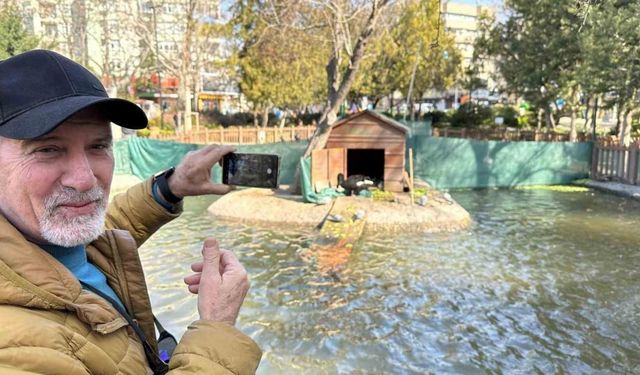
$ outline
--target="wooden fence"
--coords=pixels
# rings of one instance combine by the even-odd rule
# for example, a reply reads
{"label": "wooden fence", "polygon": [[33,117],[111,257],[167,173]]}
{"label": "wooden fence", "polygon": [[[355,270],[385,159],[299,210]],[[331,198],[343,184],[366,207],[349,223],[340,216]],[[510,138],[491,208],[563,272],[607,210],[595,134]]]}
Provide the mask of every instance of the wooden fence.
{"label": "wooden fence", "polygon": [[311,138],[315,130],[315,126],[300,126],[296,127],[275,128],[249,127],[233,127],[210,129],[206,128],[194,131],[187,134],[164,135],[162,134],[151,134],[149,138],[155,139],[172,141],[184,143],[201,144],[258,144],[288,141],[306,140]]}
{"label": "wooden fence", "polygon": [[[569,134],[563,134],[549,133],[542,131],[535,130],[503,129],[469,129],[463,128],[459,129],[443,128],[433,128],[432,133],[434,137],[467,138],[467,139],[484,140],[511,141],[569,141]],[[578,141],[590,141],[592,137],[590,134],[578,134]]]}
{"label": "wooden fence", "polygon": [[597,180],[608,180],[637,185],[640,184],[639,175],[639,166],[638,162],[640,146],[640,142],[637,142],[627,147],[618,145],[598,143],[594,145],[592,160],[592,167],[591,178]]}

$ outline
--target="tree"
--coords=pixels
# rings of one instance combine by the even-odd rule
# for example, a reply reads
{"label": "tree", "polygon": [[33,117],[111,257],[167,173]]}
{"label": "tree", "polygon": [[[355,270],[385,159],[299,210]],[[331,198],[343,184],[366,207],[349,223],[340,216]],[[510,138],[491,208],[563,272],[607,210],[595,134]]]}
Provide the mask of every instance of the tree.
{"label": "tree", "polygon": [[[220,44],[219,37],[212,32],[222,29],[213,26],[218,22],[217,2],[209,2],[202,0],[178,0],[174,1],[156,0],[149,0],[142,3],[140,12],[142,17],[138,18],[134,27],[136,34],[142,38],[141,43],[144,47],[143,56],[154,55],[157,59],[159,69],[164,77],[172,76],[177,78],[178,83],[177,96],[177,108],[184,113],[184,129],[188,132],[191,128],[191,103],[192,93],[197,91],[200,84],[200,74],[209,61],[215,58],[216,48]],[[159,40],[163,41],[160,47]]]}
{"label": "tree", "polygon": [[407,95],[412,120],[414,115],[413,106],[416,98],[421,98],[426,91],[432,89],[443,90],[452,86],[461,74],[461,55],[455,46],[454,38],[445,32],[440,19],[440,1],[431,0],[427,1],[410,1],[402,10],[400,19],[392,33],[398,47],[394,67],[397,74],[397,88]]}
{"label": "tree", "polygon": [[33,35],[28,33],[25,29],[22,23],[22,19],[17,7],[13,5],[9,5],[0,11],[0,60],[19,54],[37,47],[39,40]]}
{"label": "tree", "polygon": [[[127,95],[133,96],[129,89],[133,79],[138,76],[144,63],[146,50],[140,48],[142,37],[135,32],[139,11],[138,5],[132,2],[124,1],[114,1],[87,0],[83,1],[76,1],[75,8],[71,10],[75,13],[67,24],[67,33],[74,35],[74,30],[81,34],[85,34],[84,39],[76,43],[82,45],[76,58],[86,58],[108,89],[114,89],[119,96]],[[87,54],[89,44],[97,47]],[[88,19],[98,20],[87,25]],[[74,40],[75,36],[68,36],[68,40]]]}
{"label": "tree", "polygon": [[[326,102],[316,131],[304,155],[309,155],[313,149],[324,147],[331,124],[335,122],[339,108],[344,101],[355,80],[369,42],[379,28],[380,15],[395,2],[388,0],[358,1],[342,0],[338,1],[328,0],[308,2],[275,1],[265,2],[249,0],[242,2],[236,13],[238,31],[243,44],[241,58],[246,58],[242,73],[245,88],[255,88],[255,92],[247,91],[261,102],[278,96],[272,92],[265,95],[264,91],[276,84],[259,85],[258,76],[272,76],[281,82],[286,82],[277,71],[284,66],[275,66],[274,61],[286,60],[287,54],[278,50],[296,41],[301,50],[306,52],[301,56],[316,56],[309,53],[315,48],[322,50],[326,48]],[[255,46],[263,46],[261,51],[250,50]],[[311,38],[316,44],[311,44],[304,38]]]}
{"label": "tree", "polygon": [[262,126],[266,126],[269,112],[273,106],[284,108],[298,108],[317,102],[317,98],[323,94],[321,64],[328,52],[323,42],[323,35],[316,29],[306,29],[303,33],[299,28],[306,28],[307,19],[303,16],[313,11],[308,4],[302,3],[291,6],[291,2],[273,2],[265,3],[248,0],[237,3],[233,20],[235,38],[239,41],[235,60],[240,68],[239,74],[241,91],[263,114]]}
{"label": "tree", "polygon": [[[327,142],[331,127],[336,121],[339,108],[344,101],[355,80],[366,50],[371,39],[379,29],[381,15],[395,2],[391,0],[373,0],[363,3],[347,1],[327,1],[316,2],[325,24],[330,31],[330,55],[326,65],[327,99],[318,125],[305,150],[303,157],[309,157],[313,150],[323,148]],[[298,165],[290,191],[299,192],[299,181],[300,169]],[[353,39],[352,34],[356,29],[357,38]],[[362,14],[366,16],[362,19],[358,16]]]}
{"label": "tree", "polygon": [[[452,36],[446,34],[440,21],[439,2],[435,0],[426,1],[409,1],[387,13],[391,20],[386,19],[382,34],[373,41],[369,54],[363,60],[362,74],[360,74],[354,88],[359,94],[373,97],[375,103],[383,95],[387,95],[399,90],[409,96],[407,99],[412,103],[429,89],[444,89],[450,87],[458,76],[460,67],[460,54],[457,50]],[[414,85],[410,88],[412,80]]]}
{"label": "tree", "polygon": [[548,127],[553,128],[555,124],[553,112],[557,98],[571,90],[575,91],[576,74],[582,58],[579,40],[579,30],[582,20],[577,11],[576,2],[572,0],[539,0],[534,5],[528,0],[508,0],[505,4],[509,12],[506,21],[495,24],[486,29],[484,34],[477,40],[476,47],[479,57],[495,57],[497,67],[505,82],[507,91],[515,94],[534,104],[545,117]]}
{"label": "tree", "polygon": [[638,89],[640,85],[640,32],[637,21],[640,10],[639,2],[620,0],[600,1],[592,5],[589,17],[585,18],[583,34],[582,46],[585,62],[581,70],[581,81],[586,91],[594,95],[599,95],[604,99],[605,107],[616,107],[622,121],[619,125],[618,134],[621,145],[628,145],[630,141],[631,118],[640,108]]}

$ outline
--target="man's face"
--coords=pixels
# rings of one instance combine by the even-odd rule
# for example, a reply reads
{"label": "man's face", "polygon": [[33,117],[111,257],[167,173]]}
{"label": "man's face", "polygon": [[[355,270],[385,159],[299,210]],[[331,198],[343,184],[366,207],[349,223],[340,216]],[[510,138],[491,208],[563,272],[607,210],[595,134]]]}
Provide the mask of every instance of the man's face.
{"label": "man's face", "polygon": [[111,130],[108,121],[92,110],[85,110],[73,116],[48,134],[33,140],[0,139],[0,212],[31,241],[42,244],[52,244],[69,247],[91,242],[103,231],[105,214],[114,165]]}

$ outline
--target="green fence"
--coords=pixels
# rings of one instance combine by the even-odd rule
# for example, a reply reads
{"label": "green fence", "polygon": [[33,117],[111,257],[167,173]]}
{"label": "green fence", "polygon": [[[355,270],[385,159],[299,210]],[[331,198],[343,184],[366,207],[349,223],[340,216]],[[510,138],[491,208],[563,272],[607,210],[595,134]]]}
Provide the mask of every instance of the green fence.
{"label": "green fence", "polygon": [[[591,143],[545,142],[506,142],[445,138],[431,138],[424,130],[427,125],[423,124],[412,130],[413,136],[407,140],[407,146],[414,149],[415,175],[437,188],[464,188],[505,187],[526,185],[566,184],[575,179],[587,177],[590,171]],[[114,149],[116,154],[116,174],[131,174],[141,179],[145,179],[157,172],[177,164],[186,153],[199,147],[198,145],[186,144],[132,137],[125,140],[116,142]],[[237,145],[238,152],[274,153],[281,157],[280,184],[288,184],[292,182],[296,166],[306,147],[306,142],[288,142],[282,143],[255,145]],[[216,166],[214,170],[214,180],[220,182],[221,170]]]}
{"label": "green fence", "polygon": [[414,137],[412,144],[414,151],[414,172],[416,176],[428,182],[435,188],[464,188],[509,187],[520,185],[539,185],[566,184],[576,179],[589,176],[592,147],[591,143],[549,142],[511,142],[489,141],[449,138]]}
{"label": "green fence", "polygon": [[[200,147],[199,145],[162,141],[136,137],[131,137],[127,139],[115,142],[114,148],[116,163],[115,174],[131,174],[141,179],[146,179],[157,172],[178,164],[185,154]],[[236,145],[237,152],[260,153],[272,153],[280,156],[280,176],[279,180],[281,184],[289,184],[293,179],[296,166],[306,147],[306,142],[285,142],[281,143],[254,145]],[[214,181],[221,182],[221,168],[216,165],[213,172]]]}

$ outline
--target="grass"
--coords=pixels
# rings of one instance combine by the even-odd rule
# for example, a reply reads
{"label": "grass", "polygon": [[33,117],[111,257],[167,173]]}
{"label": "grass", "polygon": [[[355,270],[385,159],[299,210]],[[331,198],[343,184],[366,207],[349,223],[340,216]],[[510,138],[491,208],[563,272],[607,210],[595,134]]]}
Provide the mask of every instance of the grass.
{"label": "grass", "polygon": [[515,189],[518,190],[542,190],[560,192],[572,192],[570,193],[579,192],[586,192],[591,189],[584,187],[580,186],[564,185],[529,185],[527,186],[516,186]]}

